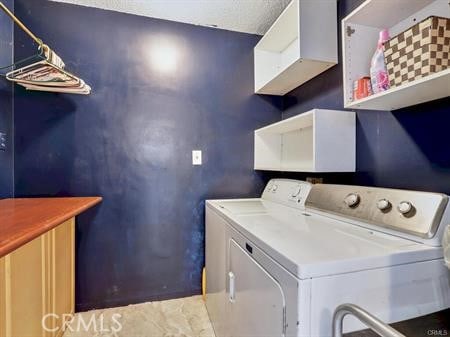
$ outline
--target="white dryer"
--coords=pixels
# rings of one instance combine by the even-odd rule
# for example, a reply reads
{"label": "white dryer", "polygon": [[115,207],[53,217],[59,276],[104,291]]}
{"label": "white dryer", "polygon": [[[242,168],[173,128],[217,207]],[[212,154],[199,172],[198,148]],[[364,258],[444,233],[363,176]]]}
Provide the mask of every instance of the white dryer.
{"label": "white dryer", "polygon": [[[420,316],[450,307],[450,282],[449,271],[445,266],[441,242],[446,224],[450,223],[448,196],[440,194],[366,187],[322,184],[311,186],[305,182],[275,179],[269,182],[260,199],[212,200],[206,202],[206,236],[207,308],[217,337],[266,336],[331,336],[332,314],[338,305],[348,303],[359,305],[388,323]],[[343,328],[347,332],[365,328],[350,317]]]}
{"label": "white dryer", "polygon": [[[247,199],[212,200],[206,201],[206,265],[207,293],[206,300],[208,312],[217,337],[250,335],[259,336],[267,336],[276,335],[287,328],[286,316],[287,312],[292,320],[296,322],[298,313],[297,304],[298,280],[288,272],[232,226],[225,214],[237,216],[244,215],[264,215],[277,213],[289,216],[286,212],[292,209],[303,210],[306,198],[311,188],[311,184],[302,181],[283,179],[273,179],[266,185],[261,198]],[[248,315],[248,311],[255,311],[254,304],[255,294],[258,299],[258,315]],[[239,324],[232,324],[240,317],[248,318]],[[255,288],[251,283],[255,278],[261,280]],[[235,275],[239,275],[239,279],[236,283]],[[274,324],[274,318],[279,320]],[[244,280],[243,275],[249,276]],[[250,260],[248,253],[252,256]]]}

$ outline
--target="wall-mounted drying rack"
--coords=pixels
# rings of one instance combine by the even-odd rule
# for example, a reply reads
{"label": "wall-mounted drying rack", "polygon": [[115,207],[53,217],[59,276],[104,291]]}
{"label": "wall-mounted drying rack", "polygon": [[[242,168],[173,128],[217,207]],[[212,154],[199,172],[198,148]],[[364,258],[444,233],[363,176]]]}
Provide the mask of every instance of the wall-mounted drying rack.
{"label": "wall-mounted drying rack", "polygon": [[61,58],[52,50],[39,38],[32,33],[0,0],[0,8],[28,35],[38,44],[38,53],[32,56],[16,62],[11,65],[5,67],[1,67],[0,69],[13,69],[4,75],[8,80],[16,83],[24,87],[28,90],[55,92],[78,94],[90,94],[91,90],[90,86],[86,84],[83,80],[65,70],[65,65]]}

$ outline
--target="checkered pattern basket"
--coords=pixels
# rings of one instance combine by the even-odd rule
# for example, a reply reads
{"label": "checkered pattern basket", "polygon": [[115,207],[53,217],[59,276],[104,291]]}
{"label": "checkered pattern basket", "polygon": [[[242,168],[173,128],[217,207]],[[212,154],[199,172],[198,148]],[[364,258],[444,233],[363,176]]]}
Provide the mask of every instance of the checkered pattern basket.
{"label": "checkered pattern basket", "polygon": [[388,41],[384,45],[385,50],[384,53],[391,88],[429,75],[440,71],[450,67],[450,19],[441,17],[431,16]]}

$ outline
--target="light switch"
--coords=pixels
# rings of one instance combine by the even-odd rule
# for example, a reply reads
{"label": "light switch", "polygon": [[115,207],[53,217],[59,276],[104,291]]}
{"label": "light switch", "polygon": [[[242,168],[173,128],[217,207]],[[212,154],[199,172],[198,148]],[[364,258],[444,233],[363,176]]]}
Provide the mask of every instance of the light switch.
{"label": "light switch", "polygon": [[202,165],[202,151],[200,150],[193,150],[192,153],[192,164],[195,165]]}

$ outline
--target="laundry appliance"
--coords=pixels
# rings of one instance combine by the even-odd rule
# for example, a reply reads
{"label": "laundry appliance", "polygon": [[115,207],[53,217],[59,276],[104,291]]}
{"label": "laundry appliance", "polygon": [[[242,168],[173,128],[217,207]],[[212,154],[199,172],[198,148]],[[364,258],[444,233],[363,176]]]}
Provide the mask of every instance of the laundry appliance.
{"label": "laundry appliance", "polygon": [[444,254],[444,258],[447,266],[450,270],[450,224],[446,229],[444,233],[443,244]]}
{"label": "laundry appliance", "polygon": [[[206,201],[206,305],[217,337],[262,336],[330,336],[334,309],[345,302],[360,306],[387,323],[403,320],[424,315],[450,307],[450,272],[446,267],[441,243],[446,225],[450,223],[450,214],[447,196],[443,194],[371,187],[321,184],[312,185],[296,180],[273,179],[269,182],[259,199],[212,200]],[[345,322],[344,331],[348,332],[366,328],[358,321],[350,316]]]}

